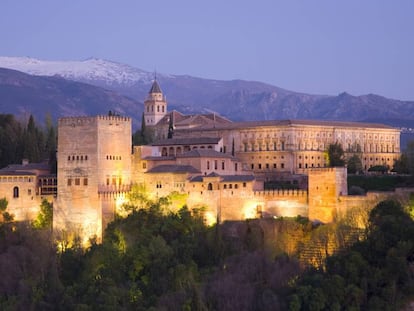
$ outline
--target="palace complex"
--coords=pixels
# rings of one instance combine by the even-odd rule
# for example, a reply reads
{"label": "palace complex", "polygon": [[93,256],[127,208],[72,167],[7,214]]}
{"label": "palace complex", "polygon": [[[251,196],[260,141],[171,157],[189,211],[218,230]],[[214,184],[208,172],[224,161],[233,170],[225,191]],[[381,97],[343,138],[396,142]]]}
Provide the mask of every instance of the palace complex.
{"label": "palace complex", "polygon": [[[189,208],[203,208],[208,223],[259,217],[270,217],[302,215],[321,222],[331,222],[353,206],[372,206],[385,196],[380,193],[369,193],[364,196],[347,196],[347,168],[327,168],[326,150],[330,144],[341,143],[347,158],[356,155],[361,159],[363,171],[367,171],[371,166],[384,165],[391,168],[400,155],[400,130],[385,125],[353,122],[293,120],[234,122],[217,114],[185,115],[177,111],[168,111],[167,103],[158,82],[154,81],[144,105],[144,118],[147,132],[154,143],[143,146],[132,146],[131,118],[118,116],[66,117],[58,120],[57,177],[49,174],[44,165],[26,163],[10,166],[0,170],[0,197],[6,197],[9,203],[9,212],[15,215],[16,220],[33,219],[38,211],[41,200],[45,198],[53,203],[53,227],[56,232],[75,232],[85,239],[95,236],[100,240],[105,227],[121,209],[121,205],[128,201],[133,185],[141,185],[153,199],[174,194],[171,209],[186,203]],[[269,191],[265,184],[291,184],[290,190],[275,189]]]}

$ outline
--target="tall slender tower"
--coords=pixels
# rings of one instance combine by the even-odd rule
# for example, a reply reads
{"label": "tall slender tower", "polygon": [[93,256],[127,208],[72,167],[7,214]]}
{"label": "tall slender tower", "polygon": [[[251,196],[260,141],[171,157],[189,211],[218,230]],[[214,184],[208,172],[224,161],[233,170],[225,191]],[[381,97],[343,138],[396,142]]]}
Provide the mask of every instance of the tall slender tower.
{"label": "tall slender tower", "polygon": [[166,100],[156,79],[155,79],[150,90],[146,99],[144,102],[144,116],[145,122],[147,126],[153,126],[157,124],[167,113],[167,104]]}

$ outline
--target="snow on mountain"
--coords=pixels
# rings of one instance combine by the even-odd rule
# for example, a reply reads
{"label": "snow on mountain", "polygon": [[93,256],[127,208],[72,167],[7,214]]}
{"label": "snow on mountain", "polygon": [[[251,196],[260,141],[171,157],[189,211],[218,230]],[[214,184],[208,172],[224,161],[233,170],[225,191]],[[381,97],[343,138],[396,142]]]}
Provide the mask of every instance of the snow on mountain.
{"label": "snow on mountain", "polygon": [[58,75],[71,80],[89,81],[94,80],[103,82],[109,85],[114,84],[129,86],[139,82],[146,84],[150,83],[154,77],[153,73],[141,70],[128,65],[110,61],[94,58],[87,59],[82,61],[48,61],[25,57],[4,57],[0,56],[0,67],[16,70],[33,75],[50,76]]}

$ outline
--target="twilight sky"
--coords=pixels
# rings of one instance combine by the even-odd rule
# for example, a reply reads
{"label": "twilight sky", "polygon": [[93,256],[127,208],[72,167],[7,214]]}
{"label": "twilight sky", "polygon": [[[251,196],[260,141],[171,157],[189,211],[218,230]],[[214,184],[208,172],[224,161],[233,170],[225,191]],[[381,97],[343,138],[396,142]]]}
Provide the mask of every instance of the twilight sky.
{"label": "twilight sky", "polygon": [[396,99],[414,100],[414,0],[345,0],[341,1],[323,0],[253,0],[210,0],[206,1],[186,0],[72,0],[68,1],[48,0],[1,0],[0,5],[0,56],[26,56],[48,60],[82,60],[92,56],[125,63],[145,70],[171,74],[186,74],[199,77],[225,80],[240,79],[261,81],[298,92],[334,95],[344,91],[357,95],[373,93]]}

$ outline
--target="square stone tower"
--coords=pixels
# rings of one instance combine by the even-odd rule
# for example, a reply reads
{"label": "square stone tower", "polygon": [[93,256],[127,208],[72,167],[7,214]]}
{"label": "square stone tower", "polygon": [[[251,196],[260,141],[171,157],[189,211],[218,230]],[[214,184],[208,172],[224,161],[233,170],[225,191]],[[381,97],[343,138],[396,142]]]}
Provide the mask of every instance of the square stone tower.
{"label": "square stone tower", "polygon": [[332,168],[315,168],[310,170],[308,177],[309,214],[309,219],[312,221],[319,221],[325,223],[333,222],[337,216],[337,209],[340,196],[347,196],[347,167],[334,167]]}
{"label": "square stone tower", "polygon": [[70,117],[58,119],[58,154],[57,158],[58,166],[58,180],[57,203],[54,208],[53,228],[57,235],[75,234],[82,238],[82,242],[86,243],[90,237],[96,237],[99,242],[102,238],[102,232],[108,222],[113,219],[115,211],[114,204],[120,194],[129,190],[131,169],[131,118],[117,116],[98,116],[94,117]]}

